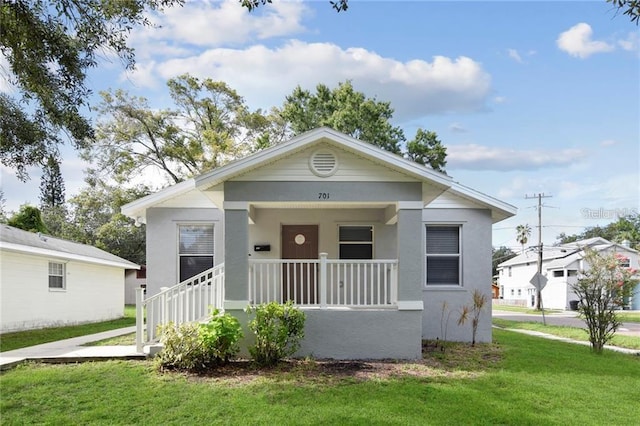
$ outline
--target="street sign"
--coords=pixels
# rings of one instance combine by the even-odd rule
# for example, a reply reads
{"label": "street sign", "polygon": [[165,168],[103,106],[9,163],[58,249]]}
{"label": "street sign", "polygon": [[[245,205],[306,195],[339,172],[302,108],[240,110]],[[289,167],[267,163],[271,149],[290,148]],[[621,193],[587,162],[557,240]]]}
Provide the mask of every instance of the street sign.
{"label": "street sign", "polygon": [[546,285],[548,281],[548,279],[544,276],[538,272],[537,271],[529,282],[539,291],[543,291],[542,290]]}

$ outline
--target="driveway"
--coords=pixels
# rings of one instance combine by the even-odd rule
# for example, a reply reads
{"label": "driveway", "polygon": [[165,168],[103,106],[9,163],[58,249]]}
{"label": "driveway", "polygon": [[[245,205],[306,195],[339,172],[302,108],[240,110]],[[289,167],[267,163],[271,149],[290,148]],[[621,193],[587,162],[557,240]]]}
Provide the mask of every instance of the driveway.
{"label": "driveway", "polygon": [[[545,314],[546,322],[547,325],[552,325],[576,327],[586,329],[586,325],[584,321],[577,316],[578,312],[569,311],[561,313]],[[543,322],[542,315],[521,313],[506,311],[501,311],[494,308],[492,313],[493,317],[500,318],[507,320],[526,322]],[[623,323],[621,326],[616,333],[633,336],[640,337],[640,323]]]}

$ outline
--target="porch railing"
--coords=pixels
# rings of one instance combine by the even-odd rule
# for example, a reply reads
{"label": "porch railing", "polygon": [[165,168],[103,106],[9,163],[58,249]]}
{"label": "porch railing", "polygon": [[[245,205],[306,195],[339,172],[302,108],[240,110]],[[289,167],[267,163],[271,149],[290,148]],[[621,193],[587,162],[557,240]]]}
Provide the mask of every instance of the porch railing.
{"label": "porch railing", "polygon": [[346,260],[328,259],[326,254],[322,253],[319,259],[287,259],[249,260],[249,293],[250,303],[255,304],[276,301],[282,303],[292,299],[299,306],[336,307],[389,307],[397,305],[397,260],[376,259],[372,260]]}
{"label": "porch railing", "polygon": [[[144,300],[143,289],[139,289],[136,298],[136,342],[137,350],[141,353],[143,344],[157,340],[157,326],[171,322],[177,325],[202,319],[208,315],[211,308],[223,309],[224,295],[224,264],[220,264],[186,280],[172,287],[164,289],[159,293]],[[145,329],[145,309],[146,311],[146,334]]]}

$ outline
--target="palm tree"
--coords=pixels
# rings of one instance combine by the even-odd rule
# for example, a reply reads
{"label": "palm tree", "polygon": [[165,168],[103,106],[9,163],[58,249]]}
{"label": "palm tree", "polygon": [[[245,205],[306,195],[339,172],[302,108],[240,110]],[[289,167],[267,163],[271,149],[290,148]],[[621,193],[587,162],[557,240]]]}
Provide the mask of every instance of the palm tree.
{"label": "palm tree", "polygon": [[527,224],[523,224],[525,225],[518,225],[516,228],[516,234],[517,232],[516,240],[521,244],[522,248],[522,253],[524,253],[524,246],[528,241],[529,236],[530,238],[531,232],[531,227]]}

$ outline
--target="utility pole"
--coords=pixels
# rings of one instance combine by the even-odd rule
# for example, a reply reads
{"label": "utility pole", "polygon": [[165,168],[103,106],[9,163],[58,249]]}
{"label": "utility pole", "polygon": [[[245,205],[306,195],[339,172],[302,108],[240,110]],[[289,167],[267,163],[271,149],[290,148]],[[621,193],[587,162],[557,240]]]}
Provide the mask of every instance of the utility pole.
{"label": "utility pole", "polygon": [[[538,202],[537,206],[538,218],[538,245],[537,247],[538,253],[537,270],[538,274],[542,274],[543,245],[542,240],[542,198],[551,198],[552,196],[541,193],[536,194],[538,195],[529,196],[525,194],[525,199],[532,199],[537,198]],[[540,310],[543,309],[542,299],[541,292],[541,288],[537,288],[537,294],[536,309]]]}

